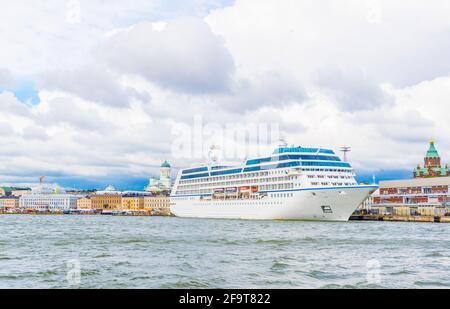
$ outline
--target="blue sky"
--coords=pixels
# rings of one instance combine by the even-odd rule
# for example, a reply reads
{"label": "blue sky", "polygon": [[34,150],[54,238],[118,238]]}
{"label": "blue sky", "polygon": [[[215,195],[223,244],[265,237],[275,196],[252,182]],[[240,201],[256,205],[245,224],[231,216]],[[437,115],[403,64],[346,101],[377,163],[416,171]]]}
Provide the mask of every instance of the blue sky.
{"label": "blue sky", "polygon": [[29,104],[36,105],[40,103],[39,93],[38,92],[35,87],[33,82],[31,81],[22,81],[17,83],[20,85],[14,88],[10,88],[2,89],[0,86],[0,92],[7,91],[14,93],[15,97],[21,102],[25,104]]}

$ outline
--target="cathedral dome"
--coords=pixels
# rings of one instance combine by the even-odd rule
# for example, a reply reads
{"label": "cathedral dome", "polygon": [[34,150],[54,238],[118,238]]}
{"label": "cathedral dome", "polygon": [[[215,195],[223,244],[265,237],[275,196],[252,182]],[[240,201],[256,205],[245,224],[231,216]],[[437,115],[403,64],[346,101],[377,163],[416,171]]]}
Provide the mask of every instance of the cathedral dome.
{"label": "cathedral dome", "polygon": [[438,152],[435,147],[435,141],[433,140],[431,140],[429,144],[429,150],[427,151],[426,158],[439,158],[439,156]]}
{"label": "cathedral dome", "polygon": [[117,190],[111,185],[107,186],[109,187],[106,187],[104,191],[107,192],[113,192]]}
{"label": "cathedral dome", "polygon": [[170,164],[166,161],[164,161],[164,162],[161,166],[161,168],[171,168]]}

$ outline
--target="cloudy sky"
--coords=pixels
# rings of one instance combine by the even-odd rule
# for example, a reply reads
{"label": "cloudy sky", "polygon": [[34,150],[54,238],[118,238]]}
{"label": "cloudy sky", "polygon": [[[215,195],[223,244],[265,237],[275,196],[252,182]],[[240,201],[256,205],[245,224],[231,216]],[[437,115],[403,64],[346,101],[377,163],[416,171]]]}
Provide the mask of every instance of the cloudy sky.
{"label": "cloudy sky", "polygon": [[224,126],[229,123],[276,123],[290,144],[336,148],[345,145],[352,146],[350,160],[362,178],[376,174],[378,178],[409,177],[413,168],[423,159],[429,138],[434,138],[445,162],[450,159],[450,2],[446,0],[415,0],[403,1],[381,0],[144,0],[34,0],[3,0],[0,16],[0,183],[25,183],[34,181],[38,175],[47,175],[50,180],[71,187],[101,187],[111,182],[120,188],[142,189],[146,178],[156,173],[161,162],[167,159],[177,168],[193,164],[195,158],[177,157],[173,152],[174,126],[193,126],[195,116],[201,116],[204,122]]}

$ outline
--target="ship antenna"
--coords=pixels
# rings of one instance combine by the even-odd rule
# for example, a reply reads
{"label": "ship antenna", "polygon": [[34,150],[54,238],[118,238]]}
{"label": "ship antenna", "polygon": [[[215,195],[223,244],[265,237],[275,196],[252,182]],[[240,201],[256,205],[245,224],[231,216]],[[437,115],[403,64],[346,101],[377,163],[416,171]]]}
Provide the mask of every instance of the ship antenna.
{"label": "ship antenna", "polygon": [[285,136],[283,134],[281,137],[280,135],[279,142],[279,148],[284,148],[288,146],[288,144]]}
{"label": "ship antenna", "polygon": [[347,156],[347,152],[348,154],[351,150],[351,148],[352,147],[344,146],[340,148],[340,151],[343,152],[344,156],[344,162],[348,162],[347,159],[348,159]]}
{"label": "ship antenna", "polygon": [[217,151],[221,150],[219,149],[221,148],[217,145],[215,144],[210,147],[210,148],[208,156],[210,161],[212,164],[216,164],[218,161],[219,160]]}

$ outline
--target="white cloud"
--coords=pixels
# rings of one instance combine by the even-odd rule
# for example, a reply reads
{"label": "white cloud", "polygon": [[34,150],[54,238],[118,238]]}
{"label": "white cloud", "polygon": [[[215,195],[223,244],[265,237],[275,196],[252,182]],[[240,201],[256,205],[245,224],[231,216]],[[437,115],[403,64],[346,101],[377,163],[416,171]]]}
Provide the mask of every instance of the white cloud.
{"label": "white cloud", "polygon": [[25,116],[29,114],[29,110],[25,105],[18,101],[18,100],[14,95],[14,94],[8,91],[3,91],[5,92],[0,92],[0,105],[1,109],[0,118],[3,116],[4,117],[13,116]]}
{"label": "white cloud", "polygon": [[9,88],[13,86],[15,84],[13,75],[12,74],[8,69],[4,69],[0,68],[0,89],[3,88]]}
{"label": "white cloud", "polygon": [[62,91],[75,94],[81,98],[92,102],[96,102],[112,106],[128,106],[132,99],[136,99],[144,101],[148,101],[151,99],[149,94],[145,92],[139,92],[130,87],[123,86],[120,81],[120,75],[115,74],[105,67],[94,64],[72,71],[62,70],[44,73],[41,78],[41,86],[43,89],[50,90]]}
{"label": "white cloud", "polygon": [[37,140],[44,141],[48,139],[48,136],[45,128],[37,126],[29,126],[25,128],[24,128],[22,137],[27,140]]}
{"label": "white cloud", "polygon": [[450,68],[450,60],[446,56],[450,51],[450,46],[446,43],[448,37],[450,5],[446,0],[435,0],[425,3],[419,0],[409,1],[407,5],[397,1],[382,0],[376,1],[383,15],[380,23],[375,24],[368,22],[367,15],[372,9],[366,1],[348,0],[342,3],[331,0],[322,0],[320,4],[309,1],[286,0],[278,1],[276,5],[270,0],[253,1],[249,0],[238,0],[234,6],[216,11],[206,19],[214,31],[226,38],[226,45],[236,59],[237,65],[253,71],[275,67],[296,70],[298,75],[306,78],[314,75],[318,69],[337,68],[343,71],[352,70],[359,70],[375,82],[388,83],[401,87],[445,74]]}
{"label": "white cloud", "polygon": [[143,77],[161,86],[177,91],[181,91],[189,93],[202,93],[226,91],[230,85],[234,66],[232,57],[224,46],[223,39],[213,34],[207,24],[200,19],[194,18],[182,18],[167,22],[163,29],[155,29],[151,23],[140,23],[127,30],[118,32],[108,37],[97,52],[98,60],[104,60],[111,67],[125,74],[135,74]]}

